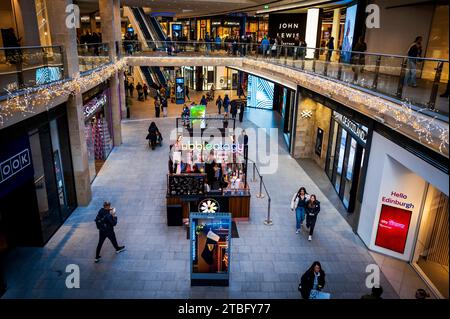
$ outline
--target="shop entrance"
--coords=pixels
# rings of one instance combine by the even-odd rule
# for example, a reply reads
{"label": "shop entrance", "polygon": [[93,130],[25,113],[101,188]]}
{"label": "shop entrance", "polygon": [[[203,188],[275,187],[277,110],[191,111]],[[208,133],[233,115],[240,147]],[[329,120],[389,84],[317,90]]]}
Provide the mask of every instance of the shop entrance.
{"label": "shop entrance", "polygon": [[[364,162],[365,150],[365,143],[352,132],[335,119],[331,123],[330,137],[327,157],[326,162],[326,173],[348,212],[354,212],[358,191],[360,187],[360,174],[362,166]],[[366,132],[369,130],[361,125],[361,129]]]}
{"label": "shop entrance", "polygon": [[449,197],[433,186],[429,184],[421,219],[414,257],[412,263],[416,269],[426,280],[433,288],[435,292],[440,294],[444,298],[449,299],[449,209]]}

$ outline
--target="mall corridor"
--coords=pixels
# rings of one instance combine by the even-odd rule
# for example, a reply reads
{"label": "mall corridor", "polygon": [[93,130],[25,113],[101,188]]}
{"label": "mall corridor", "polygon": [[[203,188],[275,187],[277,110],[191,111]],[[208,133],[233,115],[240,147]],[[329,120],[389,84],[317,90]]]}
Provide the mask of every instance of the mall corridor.
{"label": "mall corridor", "polygon": [[[273,226],[264,225],[267,209],[267,198],[261,199],[256,198],[257,184],[251,183],[252,196],[250,222],[237,222],[239,238],[233,238],[231,244],[230,287],[191,287],[189,279],[189,243],[185,227],[166,227],[165,196],[169,138],[170,131],[176,126],[173,118],[155,120],[165,139],[163,146],[151,152],[144,137],[150,120],[128,121],[122,124],[123,134],[123,145],[114,149],[93,184],[93,201],[86,207],[79,207],[44,248],[18,248],[11,253],[6,269],[8,289],[3,298],[282,298],[301,298],[297,288],[301,274],[316,260],[320,261],[327,275],[324,291],[331,293],[331,298],[358,298],[369,291],[365,286],[366,266],[375,263],[369,252],[344,219],[321,192],[316,185],[275,139],[270,143],[279,149],[279,164],[276,174],[263,176],[272,199],[272,212]],[[316,193],[322,205],[313,241],[308,243],[306,231],[295,234],[295,217],[289,208],[291,196],[300,186],[305,186],[310,194]],[[105,200],[111,201],[118,214],[117,236],[119,243],[126,245],[127,250],[117,256],[108,240],[103,247],[101,263],[94,264],[94,255],[99,235],[94,222],[97,211]],[[79,289],[67,289],[65,283],[67,275],[65,267],[73,263],[80,267],[81,284]],[[383,298],[399,298],[382,274],[381,283],[384,289]],[[256,127],[252,122],[244,121],[244,127]]]}

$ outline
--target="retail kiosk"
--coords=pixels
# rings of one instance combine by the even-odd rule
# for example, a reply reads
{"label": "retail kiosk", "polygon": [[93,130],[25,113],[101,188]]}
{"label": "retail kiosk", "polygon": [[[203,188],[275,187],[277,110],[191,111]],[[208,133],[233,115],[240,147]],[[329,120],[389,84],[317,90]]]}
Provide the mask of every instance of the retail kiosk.
{"label": "retail kiosk", "polygon": [[167,226],[179,226],[189,223],[190,213],[205,213],[230,212],[232,220],[248,220],[250,216],[250,201],[251,197],[250,190],[247,180],[247,146],[241,137],[235,135],[235,124],[233,119],[225,120],[221,118],[177,118],[177,141],[171,145],[170,150],[167,180],[167,192],[166,196],[167,210]]}

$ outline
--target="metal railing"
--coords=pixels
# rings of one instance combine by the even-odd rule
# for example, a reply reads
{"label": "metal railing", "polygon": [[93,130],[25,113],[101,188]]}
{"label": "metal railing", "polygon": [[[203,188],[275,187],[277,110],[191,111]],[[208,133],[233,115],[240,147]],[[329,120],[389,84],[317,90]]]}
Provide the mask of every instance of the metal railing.
{"label": "metal railing", "polygon": [[228,42],[224,43],[189,41],[185,42],[175,41],[149,41],[136,43],[131,41],[123,55],[136,55],[141,56],[154,55],[230,57],[248,57],[284,66],[325,77],[371,92],[379,94],[396,101],[410,104],[413,109],[427,113],[432,116],[438,116],[441,120],[448,121],[449,108],[447,98],[439,96],[448,88],[449,61],[441,59],[411,58],[406,56],[338,50],[328,50],[324,48],[316,48],[282,45]]}
{"label": "metal railing", "polygon": [[63,46],[47,46],[43,47],[37,46],[29,46],[27,47],[12,47],[0,48],[0,97],[6,97],[10,94],[19,92],[28,89],[59,81],[65,78],[64,71],[64,67]]}
{"label": "metal railing", "polygon": [[[263,179],[263,177],[260,173],[255,162],[253,160],[249,159],[248,159],[253,165],[253,174],[251,182],[255,182],[254,183],[258,182],[257,178],[256,180],[256,175],[259,177],[259,192],[254,196],[259,199],[263,199],[266,196],[268,201],[267,216],[264,222],[265,225],[269,226],[273,225],[273,222],[271,218],[271,198],[268,191]],[[263,187],[264,189],[266,195],[265,196],[263,192]]]}
{"label": "metal railing", "polygon": [[79,61],[79,67],[81,73],[90,71],[94,69],[98,68],[111,62],[110,55],[110,49],[108,43],[87,43],[85,44],[81,44],[77,46]]}

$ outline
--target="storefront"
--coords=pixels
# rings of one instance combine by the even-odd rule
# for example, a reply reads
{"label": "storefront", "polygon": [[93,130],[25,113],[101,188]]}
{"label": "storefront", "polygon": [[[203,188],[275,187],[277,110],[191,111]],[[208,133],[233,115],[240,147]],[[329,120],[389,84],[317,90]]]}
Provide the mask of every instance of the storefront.
{"label": "storefront", "polygon": [[[365,186],[365,191],[358,228],[358,233],[366,245],[372,250],[410,263],[438,298],[449,298],[449,214],[448,197],[449,193],[448,174],[448,158],[446,172],[422,158],[417,157],[410,144],[408,150],[399,145],[398,140],[394,141],[387,135],[375,132],[373,136]],[[431,155],[433,161],[440,157],[436,155]]]}
{"label": "storefront", "polygon": [[252,17],[247,18],[246,29],[246,35],[252,37],[253,41],[261,42],[264,37],[268,35],[269,27],[268,15],[263,17],[251,18]]}
{"label": "storefront", "polygon": [[[234,135],[234,121],[230,119],[227,128],[221,119],[205,118],[205,106],[191,106],[190,119],[187,124],[185,119],[177,119],[178,131],[182,130],[171,150],[168,167],[169,171],[167,178],[167,220],[168,226],[180,226],[188,221],[191,213],[231,213],[231,217],[235,220],[248,220],[250,216],[250,190],[247,180],[247,153],[245,145]],[[181,128],[182,123],[187,125]]]}
{"label": "storefront", "polygon": [[204,41],[206,34],[208,33],[211,38],[211,20],[209,19],[198,19],[197,22],[197,40],[200,41]]}
{"label": "storefront", "polygon": [[5,129],[0,130],[0,161],[1,165],[0,190],[0,229],[3,233],[0,237],[4,242],[0,245],[11,248],[19,246],[43,246],[53,235],[77,206],[66,108],[65,103]]}
{"label": "storefront", "polygon": [[112,116],[109,101],[109,91],[105,83],[84,94],[83,95],[83,101],[85,129],[85,136],[87,145],[89,168],[91,182],[94,180],[113,148],[113,139]]}
{"label": "storefront", "polygon": [[189,66],[182,66],[181,69],[182,76],[185,78],[185,84],[191,89],[200,91],[209,90],[214,83],[216,90],[226,90],[237,89],[238,81],[238,71],[233,69],[221,66],[214,67],[214,66],[201,67]]}
{"label": "storefront", "polygon": [[349,214],[345,217],[356,232],[364,191],[364,183],[370,145],[371,131],[371,123],[370,119],[331,100],[299,87],[297,112],[293,116],[292,120],[295,124],[295,134],[291,154],[296,158],[310,158],[324,171],[342,202],[344,207]]}

